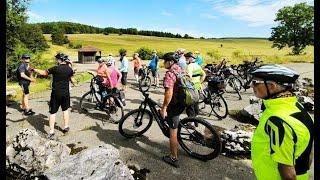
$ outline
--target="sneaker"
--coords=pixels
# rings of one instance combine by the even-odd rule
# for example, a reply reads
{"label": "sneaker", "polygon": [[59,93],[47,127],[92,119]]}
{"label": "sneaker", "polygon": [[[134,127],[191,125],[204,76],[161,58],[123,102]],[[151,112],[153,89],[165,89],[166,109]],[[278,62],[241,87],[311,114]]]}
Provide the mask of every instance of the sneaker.
{"label": "sneaker", "polygon": [[178,160],[177,159],[173,159],[170,155],[166,155],[168,156],[163,156],[162,160],[163,158],[163,162],[164,161],[169,164],[177,168],[179,168]]}
{"label": "sneaker", "polygon": [[55,133],[49,133],[47,137],[48,139],[53,140],[54,138]]}
{"label": "sneaker", "polygon": [[66,129],[65,127],[62,131],[63,133],[67,133],[70,129],[68,126]]}
{"label": "sneaker", "polygon": [[33,112],[32,109],[28,110],[30,111],[26,111],[25,110],[24,115],[30,116],[35,114],[34,110]]}

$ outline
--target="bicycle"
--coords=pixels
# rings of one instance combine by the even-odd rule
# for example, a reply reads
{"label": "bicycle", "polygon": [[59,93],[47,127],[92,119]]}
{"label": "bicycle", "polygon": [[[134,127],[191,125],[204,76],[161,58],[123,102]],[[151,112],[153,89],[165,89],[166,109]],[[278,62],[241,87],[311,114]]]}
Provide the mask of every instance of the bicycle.
{"label": "bicycle", "polygon": [[[190,156],[204,161],[213,159],[217,157],[220,153],[222,147],[219,135],[215,130],[212,125],[202,119],[198,118],[190,118],[188,117],[180,120],[178,127],[178,141],[180,145]],[[149,97],[149,94],[144,91],[140,87],[140,90],[144,97],[144,101],[142,101],[138,109],[133,110],[129,112],[120,120],[119,125],[119,131],[121,135],[127,138],[133,138],[141,136],[151,127],[154,118],[162,132],[166,137],[170,137],[169,131],[169,127],[167,123],[160,114],[160,105],[158,104]],[[198,152],[197,149],[201,149],[203,151]],[[150,110],[146,109],[148,105]],[[203,132],[204,134],[200,133]]]}
{"label": "bicycle", "polygon": [[249,84],[251,83],[252,77],[248,74],[252,71],[256,69],[259,65],[256,64],[264,62],[262,61],[258,61],[258,58],[256,58],[254,62],[250,62],[245,60],[244,62],[243,60],[243,64],[239,64],[236,70],[243,83],[242,82],[242,86],[245,90],[250,88]]}
{"label": "bicycle", "polygon": [[149,89],[151,85],[151,79],[150,75],[151,71],[150,67],[145,65],[142,65],[142,67],[139,72],[139,81],[138,79],[139,84],[139,88],[140,88],[145,92],[147,92]]}
{"label": "bicycle", "polygon": [[220,78],[222,77],[216,76],[209,76],[205,78],[205,83],[203,83],[201,88],[199,92],[199,107],[201,103],[203,103],[203,107],[199,109],[205,110],[207,104],[208,106],[209,104],[209,110],[210,112],[208,116],[209,117],[211,116],[212,112],[220,119],[226,118],[228,113],[228,107],[226,102],[222,95],[223,95],[225,87],[224,80]]}
{"label": "bicycle", "polygon": [[230,92],[229,89],[232,88],[238,95],[240,101],[242,98],[240,93],[240,89],[241,91],[243,84],[242,86],[242,82],[235,74],[233,68],[229,67],[225,67],[219,72],[221,72],[220,76],[224,79],[226,86],[226,92]]}
{"label": "bicycle", "polygon": [[89,74],[93,76],[93,77],[90,82],[90,90],[83,95],[80,100],[80,109],[84,112],[89,112],[88,108],[89,109],[95,109],[106,112],[110,121],[114,123],[118,123],[121,118],[122,118],[124,114],[123,109],[123,103],[119,97],[120,96],[118,92],[111,91],[107,92],[107,91],[100,92],[99,85],[98,86],[100,79],[92,73],[88,72]]}

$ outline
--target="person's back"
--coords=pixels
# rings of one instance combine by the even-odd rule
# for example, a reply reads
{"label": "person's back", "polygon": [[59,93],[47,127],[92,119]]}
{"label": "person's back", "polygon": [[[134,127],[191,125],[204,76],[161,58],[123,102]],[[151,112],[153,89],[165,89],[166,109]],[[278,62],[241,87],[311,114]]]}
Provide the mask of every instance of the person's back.
{"label": "person's back", "polygon": [[60,64],[62,65],[54,66],[54,67],[49,69],[49,74],[51,74],[53,75],[52,84],[52,89],[53,91],[64,92],[69,92],[69,85],[70,77],[72,76],[73,72],[72,68],[71,68],[66,64]]}
{"label": "person's back", "polygon": [[196,90],[200,90],[201,86],[201,77],[204,76],[205,76],[205,74],[201,67],[195,62],[193,62],[189,64],[186,69],[188,74],[191,78],[191,80],[194,84]]}
{"label": "person's back", "polygon": [[[110,78],[112,87],[117,87],[118,81],[118,77],[119,79],[117,71],[114,66],[111,65],[112,66],[108,66],[107,70],[109,75],[110,73]],[[108,86],[110,86],[110,82],[108,82]]]}

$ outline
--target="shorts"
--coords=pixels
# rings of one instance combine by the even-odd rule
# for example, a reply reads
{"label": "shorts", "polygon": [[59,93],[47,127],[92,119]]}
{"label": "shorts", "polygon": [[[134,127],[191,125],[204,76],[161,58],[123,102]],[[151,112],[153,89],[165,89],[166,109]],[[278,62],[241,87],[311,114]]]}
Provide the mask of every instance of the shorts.
{"label": "shorts", "polygon": [[140,68],[134,68],[134,75],[139,75],[139,72]]}
{"label": "shorts", "polygon": [[158,70],[157,69],[153,70],[155,69],[151,69],[152,76],[155,77],[159,77]]}
{"label": "shorts", "polygon": [[[166,121],[167,121],[170,128],[172,129],[176,129],[178,126],[180,119],[180,113],[181,115],[185,108],[186,107],[178,105],[174,105],[169,103],[168,107],[167,108],[167,114]],[[181,108],[176,108],[179,107]]]}
{"label": "shorts", "polygon": [[121,71],[122,75],[121,81],[122,85],[126,85],[127,83],[127,76],[128,72],[122,72]]}
{"label": "shorts", "polygon": [[23,93],[23,94],[28,95],[30,93],[29,90],[30,83],[24,82],[19,82],[20,87],[21,86]]}
{"label": "shorts", "polygon": [[62,111],[66,111],[70,106],[70,97],[69,93],[57,93],[53,91],[51,94],[51,96],[49,106],[49,110],[50,114],[55,114],[58,110],[61,105],[61,107]]}

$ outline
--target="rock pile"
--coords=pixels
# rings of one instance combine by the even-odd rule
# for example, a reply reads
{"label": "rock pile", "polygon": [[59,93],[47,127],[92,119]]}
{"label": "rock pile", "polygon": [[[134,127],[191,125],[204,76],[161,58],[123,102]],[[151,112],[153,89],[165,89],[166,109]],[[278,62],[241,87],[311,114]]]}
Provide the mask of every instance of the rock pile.
{"label": "rock pile", "polygon": [[221,139],[224,149],[223,147],[222,153],[227,156],[234,157],[241,157],[248,158],[250,157],[251,147],[251,142],[254,130],[255,130],[255,126],[248,124],[244,125],[238,125],[234,128],[230,130],[224,130],[221,134]]}
{"label": "rock pile", "polygon": [[134,180],[134,179],[130,172],[129,168],[119,159],[119,151],[111,145],[106,145],[84,150],[79,153],[74,155],[70,155],[71,149],[66,145],[60,142],[46,139],[45,137],[34,130],[26,129],[19,131],[13,141],[6,149],[6,171],[8,176],[13,179],[31,179],[36,177],[40,177],[46,179],[116,179]]}

